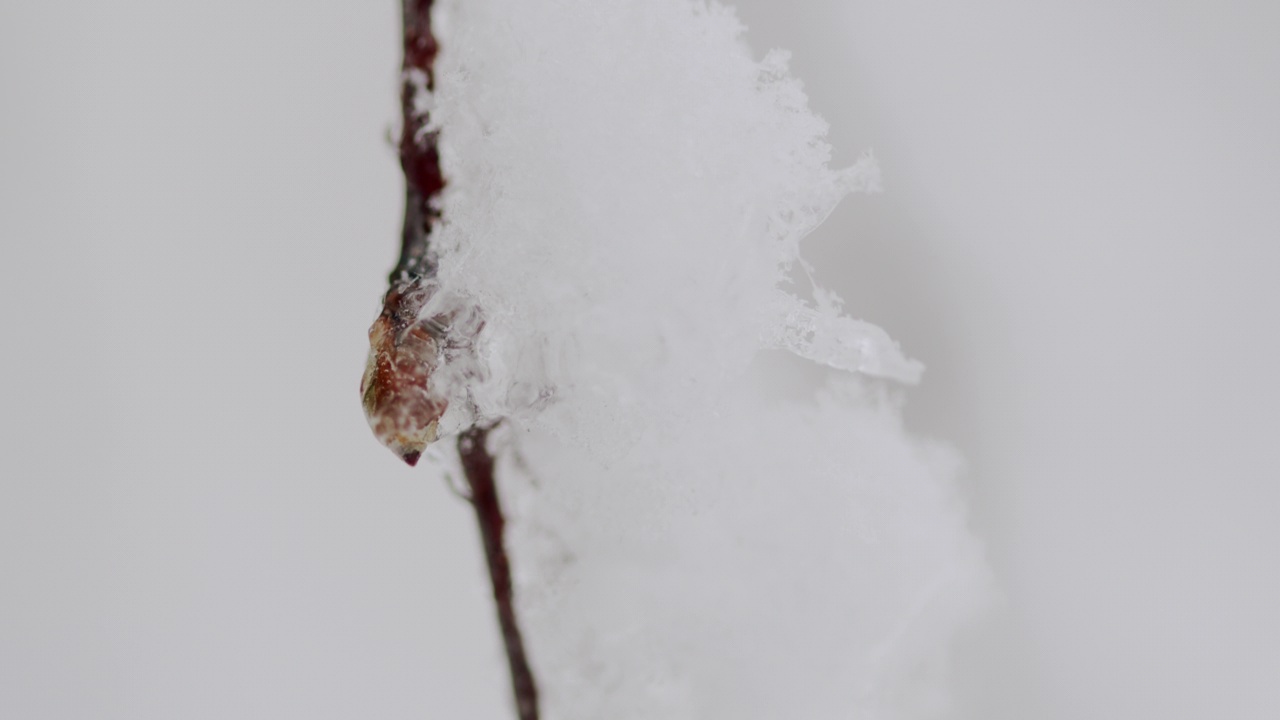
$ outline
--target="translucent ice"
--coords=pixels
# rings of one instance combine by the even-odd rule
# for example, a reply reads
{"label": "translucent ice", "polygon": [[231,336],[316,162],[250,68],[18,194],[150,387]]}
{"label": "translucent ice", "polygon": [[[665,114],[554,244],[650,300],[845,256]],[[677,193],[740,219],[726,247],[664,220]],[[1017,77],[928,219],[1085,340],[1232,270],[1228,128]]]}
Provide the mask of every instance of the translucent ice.
{"label": "translucent ice", "polygon": [[768,346],[785,349],[807,359],[838,369],[859,372],[872,376],[887,378],[910,384],[917,383],[923,371],[923,364],[904,357],[896,344],[884,330],[874,324],[848,317],[840,313],[838,305],[826,303],[816,309],[795,296],[779,292],[775,314],[766,319],[762,340]]}

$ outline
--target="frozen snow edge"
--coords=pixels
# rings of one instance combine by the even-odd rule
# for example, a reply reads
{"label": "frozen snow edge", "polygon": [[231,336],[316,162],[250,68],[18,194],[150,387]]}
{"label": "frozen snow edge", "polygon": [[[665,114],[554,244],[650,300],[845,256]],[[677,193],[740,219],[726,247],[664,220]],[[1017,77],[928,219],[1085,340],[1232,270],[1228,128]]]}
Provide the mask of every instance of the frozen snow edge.
{"label": "frozen snow edge", "polygon": [[834,306],[816,308],[795,296],[780,290],[761,336],[762,344],[771,349],[784,349],[808,360],[834,368],[896,381],[909,385],[918,384],[925,367],[920,361],[908,358],[902,352],[898,344],[881,328],[873,323],[841,315]]}

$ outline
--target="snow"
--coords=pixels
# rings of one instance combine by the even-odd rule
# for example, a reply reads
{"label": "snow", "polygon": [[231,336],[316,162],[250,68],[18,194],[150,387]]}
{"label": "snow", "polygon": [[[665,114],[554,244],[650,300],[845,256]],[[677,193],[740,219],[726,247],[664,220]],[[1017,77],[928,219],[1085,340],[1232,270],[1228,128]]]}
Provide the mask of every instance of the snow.
{"label": "snow", "polygon": [[[885,718],[935,714],[946,708],[941,658],[949,635],[984,595],[984,570],[955,489],[959,458],[943,446],[913,438],[901,427],[901,383],[914,383],[922,372],[879,327],[845,315],[839,298],[812,283],[819,273],[801,260],[800,243],[850,191],[876,189],[877,175],[870,155],[851,168],[831,168],[826,123],[813,113],[781,50],[755,60],[734,13],[721,5],[674,0],[466,0],[441,8],[437,90],[430,103],[448,183],[443,222],[431,240],[440,254],[439,288],[423,315],[466,318],[450,330],[474,337],[474,353],[451,359],[436,378],[451,400],[444,431],[481,419],[507,418],[499,433],[522,615],[548,718]],[[761,353],[778,348],[830,368],[825,387],[813,396],[771,399]],[[797,271],[810,278],[807,292],[790,285]]]}

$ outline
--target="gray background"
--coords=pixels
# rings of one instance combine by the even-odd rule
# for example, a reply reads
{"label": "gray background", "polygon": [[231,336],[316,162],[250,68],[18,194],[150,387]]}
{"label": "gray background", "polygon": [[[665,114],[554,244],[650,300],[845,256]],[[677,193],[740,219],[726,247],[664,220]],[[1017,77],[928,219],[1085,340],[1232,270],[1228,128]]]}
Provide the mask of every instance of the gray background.
{"label": "gray background", "polygon": [[[394,252],[401,197],[397,167],[383,135],[395,112],[396,8],[393,2],[6,1],[0,9],[0,501],[0,718],[507,718],[502,662],[468,511],[431,475],[402,467],[370,438],[355,397],[370,323]],[[1280,293],[1280,10],[1273,2],[905,2],[739,2],[753,48],[788,47],[844,162],[873,147],[884,166],[886,193],[848,201],[809,243],[809,255],[854,311],[885,326],[931,368],[907,408],[913,428],[955,442],[968,457],[974,530],[985,539],[1006,595],[1002,607],[966,633],[956,650],[959,715],[973,719],[1275,718],[1280,712],[1279,431]]]}

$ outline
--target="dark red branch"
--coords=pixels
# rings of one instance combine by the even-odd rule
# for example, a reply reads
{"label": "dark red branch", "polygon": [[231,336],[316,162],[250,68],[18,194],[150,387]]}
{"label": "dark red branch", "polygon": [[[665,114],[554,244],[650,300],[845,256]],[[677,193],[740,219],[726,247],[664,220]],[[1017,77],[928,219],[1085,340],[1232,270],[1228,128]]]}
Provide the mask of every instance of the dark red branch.
{"label": "dark red branch", "polygon": [[494,478],[494,460],[486,445],[488,428],[473,427],[459,436],[457,445],[461,463],[469,485],[471,498],[479,524],[513,685],[516,705],[520,720],[538,720],[538,708],[536,684],[528,663],[515,613],[510,565],[504,544],[505,523]]}
{"label": "dark red branch", "polygon": [[[433,0],[403,0],[403,57],[401,83],[402,129],[398,152],[407,187],[400,259],[391,274],[382,312],[370,332],[371,355],[361,387],[365,410],[376,435],[410,465],[416,463],[424,446],[436,439],[437,424],[447,407],[447,402],[432,391],[431,375],[442,358],[442,349],[467,346],[467,338],[447,338],[448,322],[439,323],[419,317],[431,295],[436,260],[429,246],[429,235],[440,217],[439,196],[445,185],[439,159],[437,132],[427,130],[430,120],[425,110],[425,93],[434,89],[434,61],[439,49],[430,24]],[[459,436],[457,445],[484,546],[520,720],[538,720],[537,692],[515,615],[510,565],[504,546],[504,522],[494,477],[494,460],[485,446],[489,428],[473,427]]]}
{"label": "dark red branch", "polygon": [[430,120],[425,109],[426,94],[434,88],[434,62],[438,49],[431,25],[432,0],[403,0],[403,54],[400,95],[402,120],[399,154],[406,185],[401,251],[396,267],[391,272],[381,314],[370,329],[370,355],[361,384],[362,405],[376,437],[412,467],[428,444],[437,439],[438,423],[449,405],[431,384],[431,377],[441,360],[441,348],[447,344],[435,324],[420,317],[433,292],[430,280],[435,274],[435,260],[429,246],[430,233],[440,217],[439,196],[445,185],[439,161],[437,133],[427,131]]}
{"label": "dark red branch", "polygon": [[429,252],[428,239],[431,230],[440,216],[438,197],[445,185],[440,165],[436,133],[426,131],[430,119],[427,113],[418,109],[421,91],[434,89],[434,62],[439,48],[430,24],[433,0],[402,0],[403,22],[403,54],[401,88],[402,129],[399,144],[400,163],[406,180],[406,199],[400,260],[389,278],[393,285],[434,274],[434,261]]}

